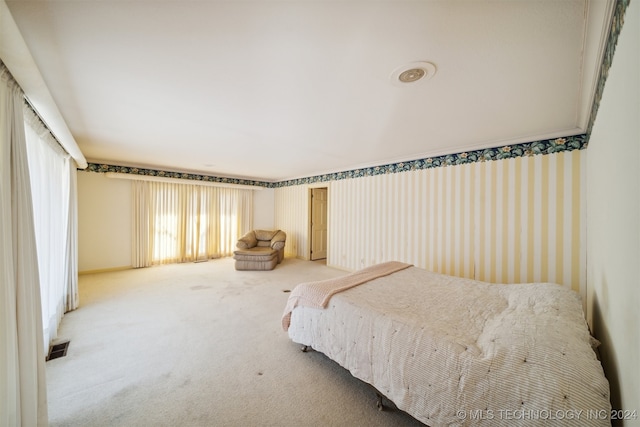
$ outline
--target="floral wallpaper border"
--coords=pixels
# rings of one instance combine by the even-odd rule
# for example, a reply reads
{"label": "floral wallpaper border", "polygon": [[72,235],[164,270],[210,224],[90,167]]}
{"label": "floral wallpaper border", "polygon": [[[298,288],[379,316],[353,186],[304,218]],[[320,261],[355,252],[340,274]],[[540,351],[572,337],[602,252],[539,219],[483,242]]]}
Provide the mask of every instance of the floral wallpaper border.
{"label": "floral wallpaper border", "polygon": [[102,173],[110,172],[172,178],[183,179],[187,180],[277,188],[297,185],[301,185],[370,176],[449,166],[479,162],[499,160],[582,149],[587,148],[587,134],[579,135],[505,146],[445,155],[351,170],[277,182],[259,181],[166,171],[133,167],[93,163],[88,164],[87,171]]}
{"label": "floral wallpaper border", "polygon": [[361,177],[410,171],[488,161],[499,160],[543,154],[549,154],[587,148],[587,139],[586,134],[581,135],[510,145],[426,158],[352,170],[273,183],[270,187],[274,188],[323,182]]}
{"label": "floral wallpaper border", "polygon": [[113,165],[94,163],[88,163],[88,167],[84,170],[92,172],[105,173],[109,172],[118,173],[170,178],[198,181],[218,183],[255,186],[269,187],[273,184],[269,182],[234,178],[220,177],[188,173],[167,171],[134,167]]}
{"label": "floral wallpaper border", "polygon": [[593,127],[615,51],[619,35],[624,23],[624,16],[631,0],[616,0],[611,20],[611,25],[602,63],[586,134],[510,145],[505,146],[445,155],[352,170],[277,182],[258,181],[234,178],[229,178],[131,167],[92,163],[88,163],[87,171],[103,173],[108,172],[124,173],[201,181],[275,188],[385,174],[471,163],[498,160],[543,154],[549,154],[587,148],[590,134]]}

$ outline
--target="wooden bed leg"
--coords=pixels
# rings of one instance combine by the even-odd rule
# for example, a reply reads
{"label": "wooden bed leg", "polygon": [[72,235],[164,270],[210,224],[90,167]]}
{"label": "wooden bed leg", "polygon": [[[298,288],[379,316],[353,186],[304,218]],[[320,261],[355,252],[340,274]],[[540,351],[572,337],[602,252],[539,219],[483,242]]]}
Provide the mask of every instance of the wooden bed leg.
{"label": "wooden bed leg", "polygon": [[301,347],[301,351],[304,352],[308,352],[309,348],[309,346],[308,345],[304,345]]}

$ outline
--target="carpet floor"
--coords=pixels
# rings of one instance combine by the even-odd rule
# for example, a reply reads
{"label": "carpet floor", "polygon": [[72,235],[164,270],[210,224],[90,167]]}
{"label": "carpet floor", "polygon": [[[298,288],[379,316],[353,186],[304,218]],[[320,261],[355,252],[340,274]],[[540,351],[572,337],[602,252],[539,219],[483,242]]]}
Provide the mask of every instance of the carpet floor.
{"label": "carpet floor", "polygon": [[281,328],[281,316],[290,291],[297,283],[336,277],[347,273],[318,263],[287,258],[272,271],[235,271],[231,257],[199,263],[176,264],[139,269],[80,276],[80,308],[63,317],[57,341],[71,340],[66,356],[46,362],[50,426],[417,426],[423,425],[385,400],[386,410],[377,411],[374,390],[322,354],[314,351],[303,353]]}

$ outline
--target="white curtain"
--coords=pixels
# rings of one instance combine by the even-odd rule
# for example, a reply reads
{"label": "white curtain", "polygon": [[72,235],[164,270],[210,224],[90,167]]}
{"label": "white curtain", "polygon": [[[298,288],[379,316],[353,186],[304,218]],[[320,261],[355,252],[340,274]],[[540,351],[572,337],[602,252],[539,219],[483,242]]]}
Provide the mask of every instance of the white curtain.
{"label": "white curtain", "polygon": [[[47,348],[52,340],[56,338],[59,324],[65,312],[77,308],[77,273],[73,250],[76,234],[74,229],[76,222],[72,214],[74,202],[72,188],[72,180],[75,163],[53,137],[49,131],[31,109],[25,106],[25,130],[34,212],[36,240],[39,266],[44,334],[44,343]],[[70,298],[73,304],[68,304]]]}
{"label": "white curtain", "polygon": [[192,184],[140,181],[134,181],[133,188],[134,234],[133,263],[134,267],[143,267],[155,264],[193,261],[232,255],[238,238],[252,228],[252,190],[216,187]]}
{"label": "white curtain", "polygon": [[27,157],[23,113],[24,95],[4,65],[0,62],[0,247],[0,426],[46,426],[48,422],[47,410],[45,360],[39,278],[29,169]]}
{"label": "white curtain", "polygon": [[65,295],[66,299],[65,308],[67,312],[77,309],[79,304],[78,281],[78,216],[77,185],[77,164],[71,157],[67,163],[69,180],[68,221],[66,239],[66,253],[65,262],[66,272],[64,280],[65,286]]}
{"label": "white curtain", "polygon": [[133,181],[132,190],[133,231],[132,246],[132,265],[134,268],[152,266],[152,244],[151,236],[153,232],[152,227],[152,211],[150,205],[150,187],[147,183],[139,181]]}

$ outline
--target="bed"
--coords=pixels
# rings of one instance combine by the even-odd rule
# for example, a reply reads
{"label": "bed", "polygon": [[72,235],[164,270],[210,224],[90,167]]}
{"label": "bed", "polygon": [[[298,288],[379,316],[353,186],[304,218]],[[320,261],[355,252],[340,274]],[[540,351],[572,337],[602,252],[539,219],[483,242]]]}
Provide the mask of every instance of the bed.
{"label": "bed", "polygon": [[336,279],[300,284],[291,291],[282,318],[282,325],[292,341],[321,352],[351,372],[353,376],[371,385],[399,408],[428,426],[473,425],[561,425],[590,426],[609,425],[610,404],[609,385],[594,349],[597,342],[591,336],[584,319],[580,297],[574,292],[560,285],[547,283],[500,285],[443,275],[394,261],[376,265]]}

